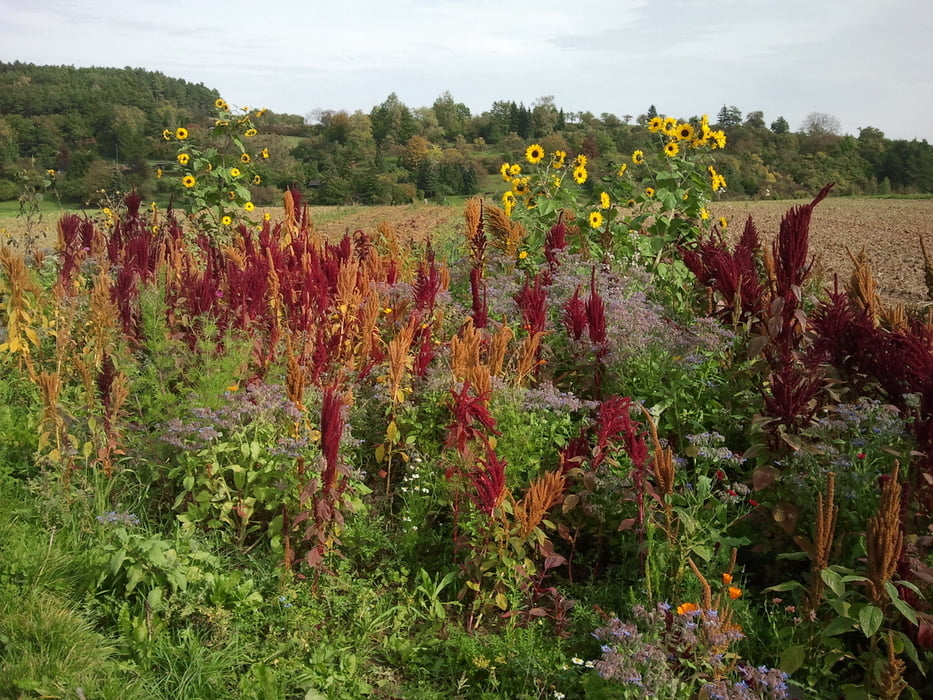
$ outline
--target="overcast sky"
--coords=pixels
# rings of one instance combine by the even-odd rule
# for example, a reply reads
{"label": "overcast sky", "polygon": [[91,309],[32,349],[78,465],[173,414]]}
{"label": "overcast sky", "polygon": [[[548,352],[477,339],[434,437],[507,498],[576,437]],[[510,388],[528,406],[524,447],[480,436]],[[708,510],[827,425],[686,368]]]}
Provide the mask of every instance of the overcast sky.
{"label": "overcast sky", "polygon": [[503,2],[499,0],[173,0],[0,0],[0,60],[40,64],[145,68],[214,88],[231,104],[302,115],[318,109],[368,112],[394,92],[409,108],[428,107],[446,90],[477,114],[488,110],[495,100],[513,100],[529,106],[545,95],[566,111],[639,115],[654,104],[660,113],[683,118],[707,113],[713,118],[724,104],[748,111],[762,110],[767,124],[783,115],[796,131],[810,112],[830,113],[853,136],[865,125],[881,129],[889,139],[933,139],[933,0],[580,0]]}

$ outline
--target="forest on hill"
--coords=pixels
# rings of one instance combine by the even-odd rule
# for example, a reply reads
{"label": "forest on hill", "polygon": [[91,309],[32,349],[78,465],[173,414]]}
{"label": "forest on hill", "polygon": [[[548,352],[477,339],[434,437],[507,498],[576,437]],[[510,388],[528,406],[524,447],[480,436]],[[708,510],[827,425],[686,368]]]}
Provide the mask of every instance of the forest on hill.
{"label": "forest on hill", "polygon": [[[501,162],[518,160],[528,144],[538,142],[547,150],[586,154],[597,166],[591,184],[655,137],[642,127],[662,110],[652,105],[640,115],[564,111],[551,97],[542,97],[529,106],[506,100],[494,102],[488,110],[476,115],[446,91],[430,107],[408,107],[393,94],[367,112],[331,110],[301,116],[265,111],[259,133],[268,157],[260,164],[261,182],[251,188],[256,204],[276,202],[283,188],[296,184],[313,204],[392,204],[495,190]],[[63,202],[96,202],[101,191],[139,190],[147,199],[167,200],[180,186],[180,178],[173,177],[175,147],[161,136],[165,128],[209,131],[217,117],[214,104],[222,97],[215,89],[138,68],[81,68],[0,62],[0,201],[17,199],[27,183],[43,180]],[[729,184],[725,199],[806,197],[833,180],[835,195],[923,194],[933,192],[933,147],[925,141],[890,140],[876,127],[861,128],[858,135],[841,134],[837,118],[814,112],[796,132],[781,115],[771,120],[759,111],[724,105],[709,121],[727,135],[727,148],[717,155],[718,168]]]}

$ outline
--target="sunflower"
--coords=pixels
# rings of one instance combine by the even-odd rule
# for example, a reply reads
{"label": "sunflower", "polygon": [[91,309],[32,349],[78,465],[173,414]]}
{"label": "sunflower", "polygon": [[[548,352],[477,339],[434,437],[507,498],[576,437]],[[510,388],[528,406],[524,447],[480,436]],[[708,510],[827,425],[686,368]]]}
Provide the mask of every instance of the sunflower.
{"label": "sunflower", "polygon": [[183,140],[187,139],[188,135],[188,130],[183,127],[178,127],[175,132],[175,138],[178,140]]}
{"label": "sunflower", "polygon": [[726,136],[723,130],[719,130],[711,132],[711,138],[715,141],[716,147],[721,149],[726,147]]}
{"label": "sunflower", "polygon": [[266,112],[268,108],[263,108],[259,110],[258,110],[254,116],[258,118],[258,117],[262,117]]}
{"label": "sunflower", "polygon": [[666,156],[671,157],[676,156],[679,152],[679,145],[674,141],[670,141],[665,145],[664,150]]}
{"label": "sunflower", "polygon": [[238,178],[241,174],[241,172],[238,168],[234,167],[232,168],[231,168],[229,172],[230,176],[234,178]]}
{"label": "sunflower", "polygon": [[638,165],[644,163],[644,152],[641,150],[635,150],[632,154],[631,159],[634,164]]}
{"label": "sunflower", "polygon": [[661,130],[664,134],[669,135],[673,135],[675,134],[678,123],[675,117],[670,117],[664,118]]}
{"label": "sunflower", "polygon": [[564,167],[567,155],[565,151],[561,150],[556,150],[553,155],[553,161],[552,165],[555,169],[559,169]]}
{"label": "sunflower", "polygon": [[506,216],[510,216],[513,209],[517,202],[515,195],[511,191],[507,191],[507,192],[503,194],[502,199],[503,208],[505,212]]}
{"label": "sunflower", "polygon": [[262,153],[261,151],[261,156],[264,160],[269,158],[269,153],[268,148],[263,148]]}
{"label": "sunflower", "polygon": [[526,149],[525,156],[526,160],[531,164],[536,164],[543,160],[545,153],[544,149],[538,144],[532,144]]}
{"label": "sunflower", "polygon": [[263,214],[263,220],[266,221],[270,221],[271,219],[272,218],[270,213],[268,212],[267,212]]}
{"label": "sunflower", "polygon": [[244,204],[244,210],[248,212],[252,212],[255,208],[255,205],[250,201],[249,201]]}
{"label": "sunflower", "polygon": [[246,153],[242,153],[240,157],[240,161],[245,164],[249,163],[251,160],[250,156]]}
{"label": "sunflower", "polygon": [[514,164],[510,164],[509,169],[509,174],[511,177],[515,177],[522,173],[521,165],[517,163]]}
{"label": "sunflower", "polygon": [[581,165],[577,165],[574,169],[572,175],[575,182],[579,185],[584,184],[588,177],[588,173],[585,167]]}
{"label": "sunflower", "polygon": [[600,207],[603,209],[607,209],[610,207],[611,203],[610,195],[605,192],[600,192]]}
{"label": "sunflower", "polygon": [[255,128],[249,128],[244,134],[245,137],[250,138],[254,137],[258,132]]}
{"label": "sunflower", "polygon": [[552,184],[555,189],[557,189],[561,187],[562,183],[562,178],[558,175],[554,175],[552,179]]}
{"label": "sunflower", "polygon": [[527,258],[528,256],[528,251],[524,250],[520,252],[519,252],[518,256],[517,256],[519,260],[523,260]]}
{"label": "sunflower", "polygon": [[580,154],[575,157],[574,164],[577,167],[586,167],[588,163],[588,157],[584,154]]}
{"label": "sunflower", "polygon": [[253,184],[258,186],[261,182],[261,176],[257,174],[253,176],[252,183]]}
{"label": "sunflower", "polygon": [[728,227],[728,222],[726,218],[724,217],[719,217],[718,221],[720,229],[724,229]]}
{"label": "sunflower", "polygon": [[679,125],[676,130],[676,135],[678,139],[686,141],[692,140],[694,136],[694,129],[692,125],[686,122]]}
{"label": "sunflower", "polygon": [[236,193],[233,191],[228,191],[227,195],[228,199],[232,201],[236,198]]}
{"label": "sunflower", "polygon": [[215,121],[215,126],[218,127],[225,127],[229,125],[229,122],[226,120],[221,120],[219,119]]}
{"label": "sunflower", "polygon": [[189,163],[190,158],[189,154],[185,153],[181,153],[177,155],[177,159],[180,165],[185,166]]}
{"label": "sunflower", "polygon": [[720,174],[715,174],[711,180],[711,186],[714,191],[718,191],[722,190],[726,188],[726,181],[724,177]]}
{"label": "sunflower", "polygon": [[187,188],[191,188],[195,186],[197,180],[190,174],[185,176],[182,180],[183,185]]}
{"label": "sunflower", "polygon": [[511,182],[510,171],[510,165],[508,162],[504,162],[500,168],[500,174],[504,182]]}
{"label": "sunflower", "polygon": [[651,187],[646,187],[645,190],[645,195],[650,198],[655,196],[655,189]]}
{"label": "sunflower", "polygon": [[163,175],[163,171],[161,168],[157,168],[156,171],[156,177],[157,179],[161,179]]}
{"label": "sunflower", "polygon": [[655,133],[661,130],[663,123],[663,119],[659,116],[655,116],[649,120],[647,128],[650,132]]}
{"label": "sunflower", "polygon": [[230,226],[232,223],[232,218],[228,215],[226,215],[222,217],[221,222],[223,226]]}
{"label": "sunflower", "polygon": [[229,110],[229,106],[227,102],[221,98],[219,98],[214,103],[216,108],[222,110]]}
{"label": "sunflower", "polygon": [[624,163],[619,166],[617,176],[622,177],[625,175],[628,165]]}
{"label": "sunflower", "polygon": [[168,129],[163,129],[162,134],[163,139],[167,140],[171,140],[172,136],[172,132]]}
{"label": "sunflower", "polygon": [[708,220],[710,217],[710,213],[708,209],[704,207],[699,210],[699,215],[701,220]]}
{"label": "sunflower", "polygon": [[589,214],[588,219],[590,227],[594,229],[598,229],[603,223],[604,219],[602,214],[598,211],[594,211]]}

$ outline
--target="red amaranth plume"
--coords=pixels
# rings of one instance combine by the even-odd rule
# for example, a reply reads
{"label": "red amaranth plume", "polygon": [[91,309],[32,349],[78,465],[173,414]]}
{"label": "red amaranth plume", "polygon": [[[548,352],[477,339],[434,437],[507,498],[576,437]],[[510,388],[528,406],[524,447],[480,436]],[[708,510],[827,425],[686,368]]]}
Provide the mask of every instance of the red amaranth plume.
{"label": "red amaranth plume", "polygon": [[488,439],[483,439],[485,455],[477,459],[475,468],[470,472],[469,477],[475,491],[471,498],[476,506],[487,515],[491,515],[495,508],[499,506],[505,496],[506,488],[506,476],[505,471],[506,461],[497,456]]}
{"label": "red amaranth plume", "polygon": [[562,321],[564,326],[568,333],[574,340],[579,341],[582,337],[582,335],[587,326],[587,304],[580,298],[581,287],[577,286],[573,296],[568,300],[564,306],[564,311]]}
{"label": "red amaranth plume", "polygon": [[[468,442],[475,439],[482,439],[486,434],[501,435],[496,428],[496,422],[488,408],[489,393],[474,394],[469,382],[464,382],[459,392],[454,389],[450,389],[451,399],[449,407],[453,416],[452,422],[448,427],[447,447],[455,447],[462,455]],[[479,424],[484,430],[477,429],[475,423]]]}
{"label": "red amaranth plume", "polygon": [[800,290],[810,273],[814,260],[809,254],[809,224],[814,207],[828,195],[835,183],[828,183],[809,204],[792,207],[785,215],[780,224],[779,234],[772,244],[772,251],[775,267],[775,294],[785,299],[785,307],[790,297],[799,302]]}
{"label": "red amaranth plume", "polygon": [[549,267],[545,282],[549,283],[559,265],[558,252],[565,250],[567,246],[566,235],[567,230],[566,226],[563,222],[563,211],[559,217],[558,222],[550,228],[545,238],[544,249],[544,255]]}
{"label": "red amaranth plume", "polygon": [[419,261],[413,286],[413,293],[416,310],[431,313],[435,310],[437,296],[442,289],[443,283],[439,267],[435,260],[435,254],[429,240],[425,247],[425,254],[423,259]]}
{"label": "red amaranth plume", "polygon": [[526,281],[521,290],[515,295],[514,299],[522,315],[526,329],[530,333],[545,332],[547,320],[546,313],[546,306],[547,296],[546,289],[543,284],[541,272],[535,276],[533,285],[529,286]]}
{"label": "red amaranth plume", "polygon": [[333,487],[337,477],[339,445],[344,431],[343,400],[340,393],[336,387],[327,387],[323,393],[320,424],[321,438],[321,449],[324,460],[324,469],[322,473],[322,488],[326,493]]}
{"label": "red amaranth plume", "polygon": [[595,268],[591,275],[591,289],[590,296],[586,303],[586,310],[590,340],[595,344],[600,345],[605,344],[607,340],[605,313],[605,305],[595,283]]}

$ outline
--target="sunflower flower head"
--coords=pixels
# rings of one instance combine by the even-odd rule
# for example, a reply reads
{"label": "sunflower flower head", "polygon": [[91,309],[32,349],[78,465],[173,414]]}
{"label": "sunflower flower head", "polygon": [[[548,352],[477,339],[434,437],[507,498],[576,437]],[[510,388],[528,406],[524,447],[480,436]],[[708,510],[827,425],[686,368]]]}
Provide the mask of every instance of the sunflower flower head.
{"label": "sunflower flower head", "polygon": [[252,180],[252,184],[256,185],[260,184],[262,180],[260,175],[256,174],[253,178]]}
{"label": "sunflower flower head", "polygon": [[611,204],[611,200],[610,195],[604,191],[600,193],[600,207],[603,209],[608,209]]}
{"label": "sunflower flower head", "polygon": [[230,168],[229,173],[231,177],[236,178],[240,177],[241,173],[241,172],[238,168],[234,167]]}
{"label": "sunflower flower head", "polygon": [[631,159],[634,165],[639,165],[644,163],[644,152],[641,150],[635,150],[632,154]]}
{"label": "sunflower flower head", "polygon": [[656,133],[661,130],[663,123],[663,119],[659,116],[655,116],[649,120],[647,127],[648,130],[653,133]]}
{"label": "sunflower flower head", "polygon": [[232,223],[232,218],[228,215],[226,215],[222,217],[221,221],[222,225],[226,226],[230,226]]}
{"label": "sunflower flower head", "polygon": [[678,124],[677,119],[673,117],[664,118],[661,130],[664,134],[669,135],[674,135]]}
{"label": "sunflower flower head", "polygon": [[512,179],[512,189],[517,196],[524,196],[530,193],[529,180],[527,177],[522,178],[521,177]]}
{"label": "sunflower flower head", "polygon": [[628,165],[626,163],[622,163],[624,164],[621,164],[618,170],[617,175],[622,178],[625,174],[627,170]]}
{"label": "sunflower flower head", "polygon": [[255,206],[252,201],[249,201],[244,204],[244,210],[248,212],[252,212],[255,208]]}
{"label": "sunflower flower head", "polygon": [[248,128],[244,134],[245,137],[250,138],[254,137],[258,133],[256,129],[254,128]]}
{"label": "sunflower flower head", "polygon": [[588,157],[584,154],[579,154],[575,157],[574,164],[577,167],[586,167],[588,163]]}
{"label": "sunflower flower head", "polygon": [[655,193],[655,189],[651,187],[646,187],[645,190],[645,195],[650,198],[654,197]]}
{"label": "sunflower flower head", "polygon": [[221,98],[220,98],[215,101],[215,107],[220,110],[229,111],[229,106],[227,102]]}
{"label": "sunflower flower head", "polygon": [[588,173],[584,165],[577,165],[574,169],[572,175],[575,182],[579,185],[581,185],[585,183],[588,177]]}
{"label": "sunflower flower head", "polygon": [[251,157],[246,153],[242,153],[240,157],[240,161],[245,164],[249,163],[251,161]]}
{"label": "sunflower flower head", "polygon": [[500,168],[500,174],[504,182],[511,182],[510,165],[508,162],[504,162]]}
{"label": "sunflower flower head", "polygon": [[531,164],[537,164],[543,160],[545,152],[540,144],[532,144],[525,150],[525,159]]}
{"label": "sunflower flower head", "polygon": [[719,217],[718,221],[720,229],[724,229],[728,227],[728,222],[726,218],[724,217]]}
{"label": "sunflower flower head", "polygon": [[602,226],[604,219],[603,215],[598,211],[594,211],[589,214],[588,218],[589,226],[594,229],[598,229]]}
{"label": "sunflower flower head", "polygon": [[184,166],[188,165],[190,158],[189,154],[185,153],[181,153],[177,155],[177,160],[180,165]]}
{"label": "sunflower flower head", "polygon": [[182,182],[185,188],[193,188],[196,183],[195,177],[189,174],[183,177]]}
{"label": "sunflower flower head", "polygon": [[511,177],[515,177],[521,174],[522,170],[520,164],[516,163],[514,164],[510,164],[509,169],[509,174]]}
{"label": "sunflower flower head", "polygon": [[553,158],[552,167],[556,169],[563,168],[565,164],[567,155],[565,151],[561,150],[554,151]]}
{"label": "sunflower flower head", "polygon": [[674,157],[678,155],[679,151],[679,144],[675,141],[669,141],[664,148],[665,155],[669,157]]}
{"label": "sunflower flower head", "polygon": [[169,129],[163,129],[162,134],[163,139],[168,141],[172,139],[173,134],[172,133]]}
{"label": "sunflower flower head", "polygon": [[678,125],[676,129],[676,136],[679,140],[690,141],[694,138],[694,127],[689,123],[685,122]]}
{"label": "sunflower flower head", "polygon": [[178,127],[175,132],[175,138],[178,140],[184,140],[188,138],[188,130],[183,127]]}
{"label": "sunflower flower head", "polygon": [[269,152],[268,148],[263,148],[262,153],[261,151],[261,156],[264,160],[269,158]]}

